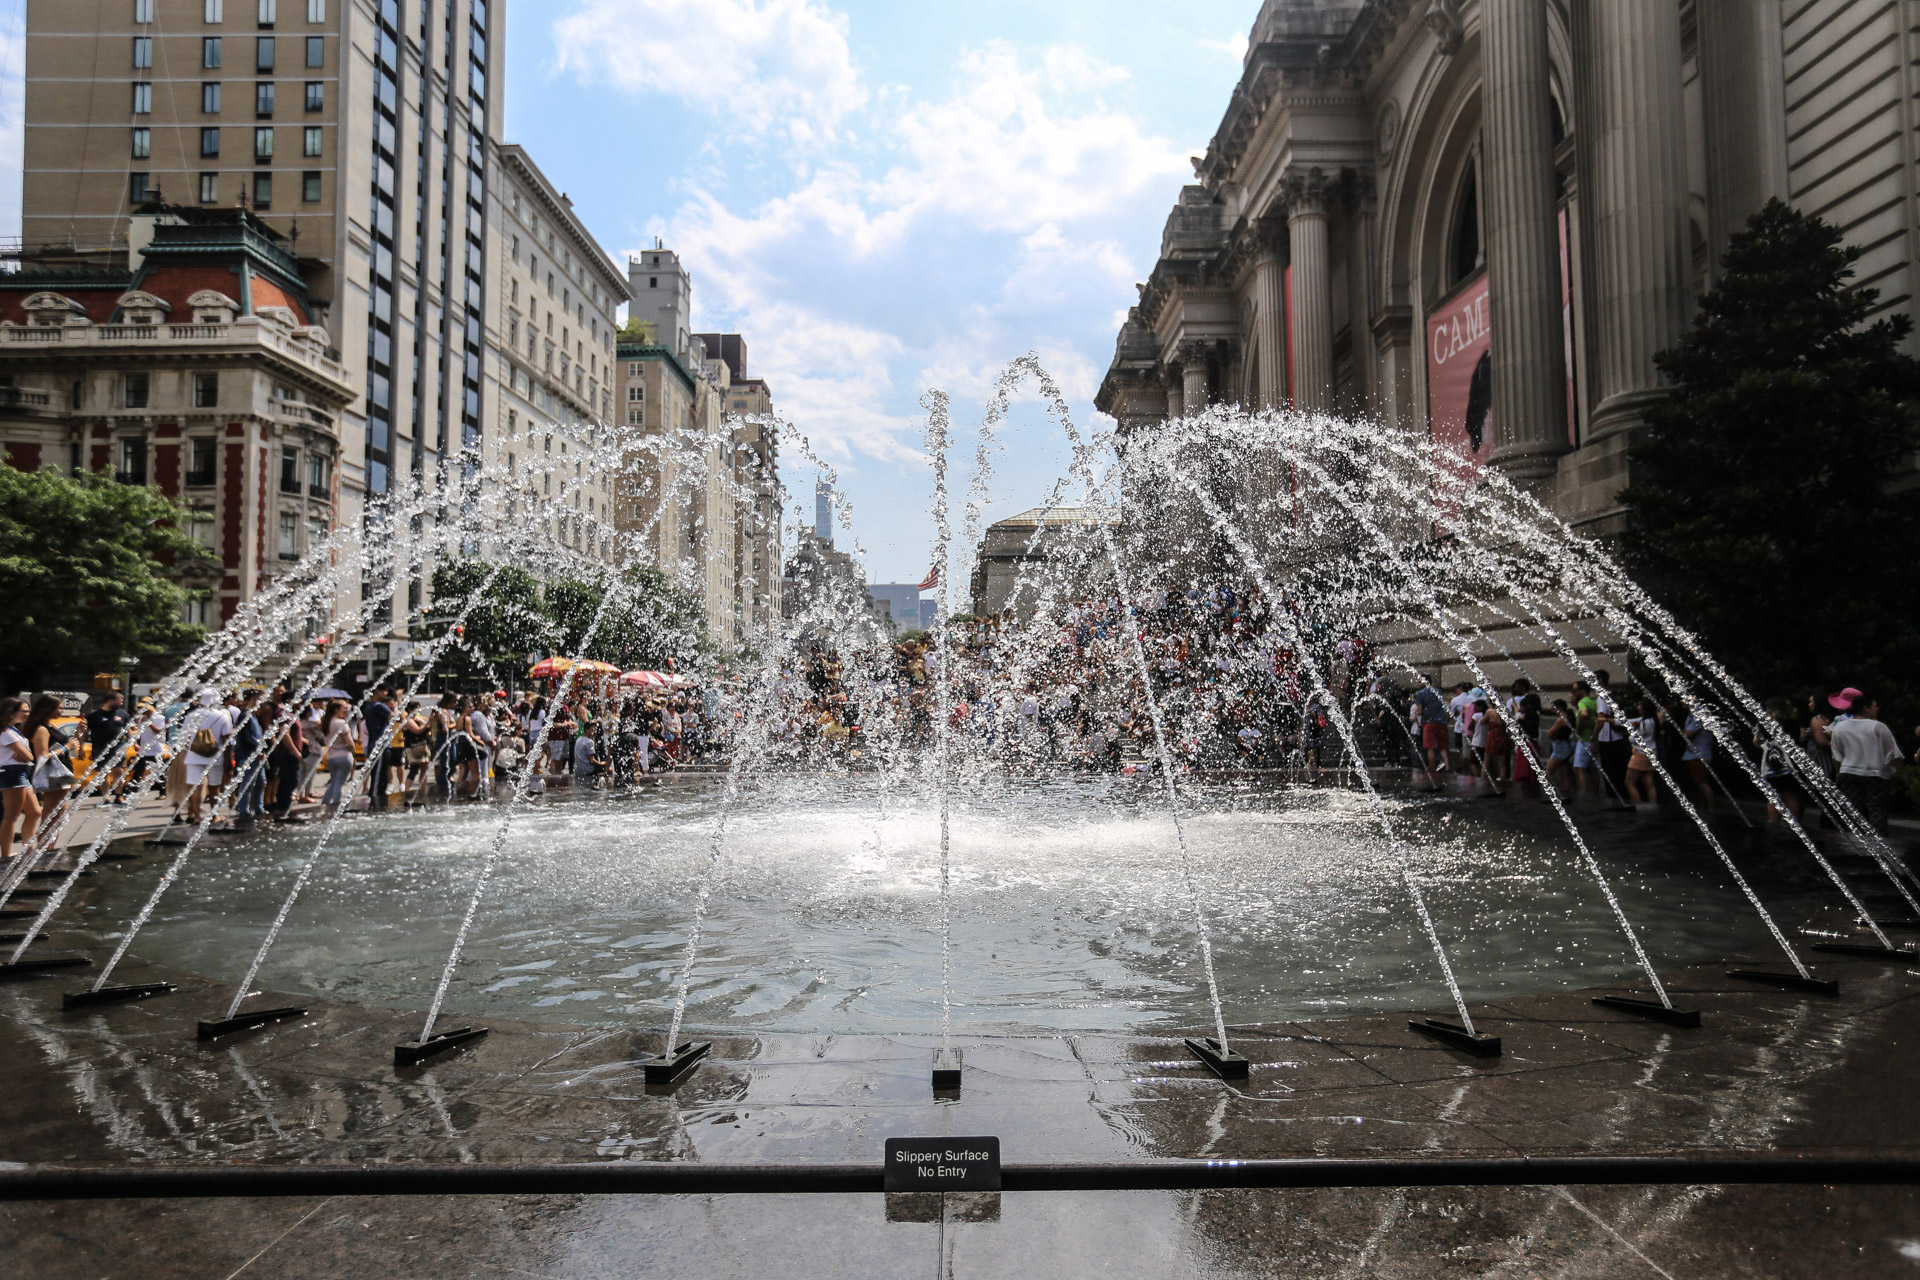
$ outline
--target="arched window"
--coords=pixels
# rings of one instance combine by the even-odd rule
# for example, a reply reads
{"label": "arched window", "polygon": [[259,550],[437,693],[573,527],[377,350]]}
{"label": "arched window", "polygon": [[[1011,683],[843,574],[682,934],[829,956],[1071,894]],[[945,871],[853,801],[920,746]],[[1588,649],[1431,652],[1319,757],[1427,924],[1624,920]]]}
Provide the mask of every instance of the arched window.
{"label": "arched window", "polygon": [[1475,166],[1469,165],[1455,208],[1451,245],[1449,285],[1456,284],[1475,273],[1482,263],[1481,242],[1478,215],[1477,172]]}

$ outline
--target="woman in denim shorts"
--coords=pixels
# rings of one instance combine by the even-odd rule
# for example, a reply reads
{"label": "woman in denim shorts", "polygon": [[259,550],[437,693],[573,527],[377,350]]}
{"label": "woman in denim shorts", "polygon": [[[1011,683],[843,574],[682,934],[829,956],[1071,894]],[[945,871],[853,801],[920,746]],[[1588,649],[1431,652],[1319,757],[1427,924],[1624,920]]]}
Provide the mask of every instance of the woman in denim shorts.
{"label": "woman in denim shorts", "polygon": [[27,737],[19,730],[30,712],[27,704],[19,698],[0,699],[0,862],[14,857],[15,826],[25,819],[19,838],[30,841],[37,828],[40,808],[32,787],[33,756]]}

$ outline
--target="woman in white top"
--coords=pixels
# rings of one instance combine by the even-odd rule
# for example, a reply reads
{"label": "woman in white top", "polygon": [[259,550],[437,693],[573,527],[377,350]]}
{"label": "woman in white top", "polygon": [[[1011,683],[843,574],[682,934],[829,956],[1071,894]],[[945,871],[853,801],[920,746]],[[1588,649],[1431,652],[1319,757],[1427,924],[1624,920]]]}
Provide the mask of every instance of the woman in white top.
{"label": "woman in white top", "polygon": [[38,826],[40,809],[31,784],[33,758],[28,739],[19,731],[30,713],[27,704],[18,698],[0,699],[0,863],[14,857],[15,826],[21,824],[20,839],[30,842]]}
{"label": "woman in white top", "polygon": [[349,713],[349,704],[343,699],[336,699],[328,704],[320,723],[321,757],[327,771],[328,781],[321,803],[331,813],[341,802],[344,787],[354,768],[353,738]]}

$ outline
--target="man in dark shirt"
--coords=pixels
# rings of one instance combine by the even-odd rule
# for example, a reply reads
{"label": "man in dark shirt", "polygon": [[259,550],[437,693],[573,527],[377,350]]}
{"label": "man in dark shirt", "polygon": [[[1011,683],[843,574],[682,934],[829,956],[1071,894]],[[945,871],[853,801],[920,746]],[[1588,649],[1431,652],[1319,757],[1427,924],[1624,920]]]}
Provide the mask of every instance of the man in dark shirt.
{"label": "man in dark shirt", "polygon": [[85,717],[88,730],[92,762],[95,768],[107,768],[109,772],[101,790],[114,792],[113,804],[123,803],[118,792],[124,780],[126,743],[120,743],[119,758],[108,760],[115,742],[124,730],[128,721],[123,696],[118,692],[111,692],[105,697],[99,707]]}
{"label": "man in dark shirt", "polygon": [[361,711],[367,734],[367,750],[374,760],[370,788],[370,806],[374,809],[385,808],[388,800],[390,728],[396,695],[385,687],[374,689]]}

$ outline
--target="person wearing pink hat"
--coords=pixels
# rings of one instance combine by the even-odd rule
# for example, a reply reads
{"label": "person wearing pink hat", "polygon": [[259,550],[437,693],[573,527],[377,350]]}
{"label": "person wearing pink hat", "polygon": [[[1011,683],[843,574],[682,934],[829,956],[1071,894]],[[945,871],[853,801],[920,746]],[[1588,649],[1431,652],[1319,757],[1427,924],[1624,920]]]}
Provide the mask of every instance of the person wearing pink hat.
{"label": "person wearing pink hat", "polygon": [[1876,832],[1884,834],[1887,828],[1887,799],[1891,779],[1904,767],[1905,760],[1890,729],[1878,719],[1879,709],[1876,699],[1861,690],[1849,687],[1827,699],[1843,715],[1830,727],[1831,748],[1837,771],[1837,780],[1843,793]]}

